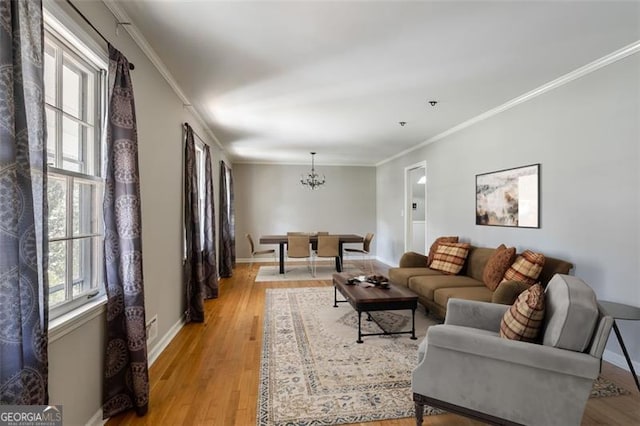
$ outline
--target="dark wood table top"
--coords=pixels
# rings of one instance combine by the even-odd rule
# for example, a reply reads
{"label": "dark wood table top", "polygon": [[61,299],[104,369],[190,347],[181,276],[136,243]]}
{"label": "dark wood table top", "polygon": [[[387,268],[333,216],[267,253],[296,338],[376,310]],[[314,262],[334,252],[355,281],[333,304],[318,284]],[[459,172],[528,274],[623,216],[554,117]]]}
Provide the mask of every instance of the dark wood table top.
{"label": "dark wood table top", "polygon": [[[276,244],[285,243],[289,240],[287,235],[265,235],[260,237],[259,244]],[[362,236],[355,234],[329,234],[332,236],[338,236],[341,243],[357,243],[365,241]],[[317,242],[318,234],[309,234],[310,242]]]}
{"label": "dark wood table top", "polygon": [[387,302],[400,302],[417,301],[418,296],[407,288],[390,283],[390,289],[383,289],[376,287],[362,287],[363,283],[351,285],[347,284],[347,280],[355,275],[348,273],[337,273],[333,275],[333,281],[344,297],[358,304],[364,303]]}

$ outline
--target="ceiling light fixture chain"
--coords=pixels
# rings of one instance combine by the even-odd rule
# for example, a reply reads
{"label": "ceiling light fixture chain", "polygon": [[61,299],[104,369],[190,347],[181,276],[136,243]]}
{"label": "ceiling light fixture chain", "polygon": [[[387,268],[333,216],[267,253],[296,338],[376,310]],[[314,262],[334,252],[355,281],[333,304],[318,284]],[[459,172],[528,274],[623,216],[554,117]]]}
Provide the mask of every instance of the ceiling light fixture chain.
{"label": "ceiling light fixture chain", "polygon": [[315,172],[315,168],[314,157],[317,152],[311,152],[312,160],[312,164],[311,171],[306,176],[302,175],[300,181],[302,185],[307,187],[312,190],[317,190],[320,186],[324,185],[326,180],[324,175],[320,176],[319,174]]}

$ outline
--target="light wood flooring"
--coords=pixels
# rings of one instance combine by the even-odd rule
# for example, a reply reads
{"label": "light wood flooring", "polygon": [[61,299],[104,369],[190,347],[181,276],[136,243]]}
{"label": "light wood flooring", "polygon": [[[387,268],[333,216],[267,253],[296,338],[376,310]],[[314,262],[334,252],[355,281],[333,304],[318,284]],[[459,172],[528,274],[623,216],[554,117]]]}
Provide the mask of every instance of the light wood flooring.
{"label": "light wood flooring", "polygon": [[[204,323],[185,325],[150,368],[150,383],[151,389],[149,411],[145,417],[137,417],[132,411],[108,420],[109,425],[255,425],[262,337],[265,288],[331,286],[331,281],[309,281],[258,283],[253,282],[260,265],[238,264],[231,279],[221,280],[220,298],[206,302],[206,319]],[[582,425],[640,425],[640,395],[629,372],[605,362],[603,368],[603,375],[631,392],[632,395],[589,399],[583,419]],[[450,414],[435,416],[425,416],[423,425],[480,425],[481,423]],[[416,425],[413,418],[363,423],[367,426]],[[378,262],[377,273],[386,273],[386,266]]]}

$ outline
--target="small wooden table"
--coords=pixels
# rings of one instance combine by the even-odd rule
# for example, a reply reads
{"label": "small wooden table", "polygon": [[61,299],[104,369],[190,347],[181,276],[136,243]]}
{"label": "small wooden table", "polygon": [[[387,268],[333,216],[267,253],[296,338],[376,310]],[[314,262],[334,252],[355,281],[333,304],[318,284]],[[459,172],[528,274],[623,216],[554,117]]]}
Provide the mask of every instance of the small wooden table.
{"label": "small wooden table", "polygon": [[[284,247],[288,240],[288,235],[266,235],[260,237],[260,244],[279,244],[279,273],[284,275],[284,254],[285,252]],[[343,243],[357,243],[365,241],[362,236],[354,234],[339,234],[339,257],[336,258],[336,270],[341,273],[341,266],[343,263]],[[317,235],[310,235],[310,243],[312,244],[317,243]]]}
{"label": "small wooden table", "polygon": [[[417,295],[409,289],[389,283],[390,289],[383,289],[376,287],[364,287],[360,285],[363,283],[350,285],[347,282],[353,275],[345,273],[338,273],[333,274],[334,296],[334,307],[338,307],[338,303],[349,303],[358,313],[358,336],[357,343],[363,343],[362,336],[369,336],[399,334],[411,334],[411,339],[416,341],[415,330],[415,314],[418,299]],[[388,332],[377,322],[375,323],[384,331],[379,333],[362,333],[361,328],[361,318],[363,311],[368,314],[368,320],[376,321],[369,314],[369,312],[378,311],[389,311],[392,310],[412,310],[412,326],[410,331]],[[345,298],[345,300],[338,300],[337,296],[338,290]]]}
{"label": "small wooden table", "polygon": [[599,301],[599,303],[607,314],[614,318],[613,324],[613,328],[619,343],[634,379],[634,380],[639,391],[640,391],[640,383],[625,345],[623,341],[622,336],[615,320],[633,320],[640,321],[640,308],[619,303],[606,301]]}

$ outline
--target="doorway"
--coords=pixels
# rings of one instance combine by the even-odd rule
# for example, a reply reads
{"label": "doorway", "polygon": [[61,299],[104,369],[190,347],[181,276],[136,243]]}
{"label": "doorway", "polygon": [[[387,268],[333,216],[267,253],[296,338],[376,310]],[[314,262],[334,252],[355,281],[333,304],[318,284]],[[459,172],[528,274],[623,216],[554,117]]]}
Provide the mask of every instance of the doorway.
{"label": "doorway", "polygon": [[405,217],[405,251],[412,251],[424,254],[427,252],[426,241],[426,200],[427,196],[426,185],[426,161],[424,161],[405,168],[405,203],[404,207]]}

